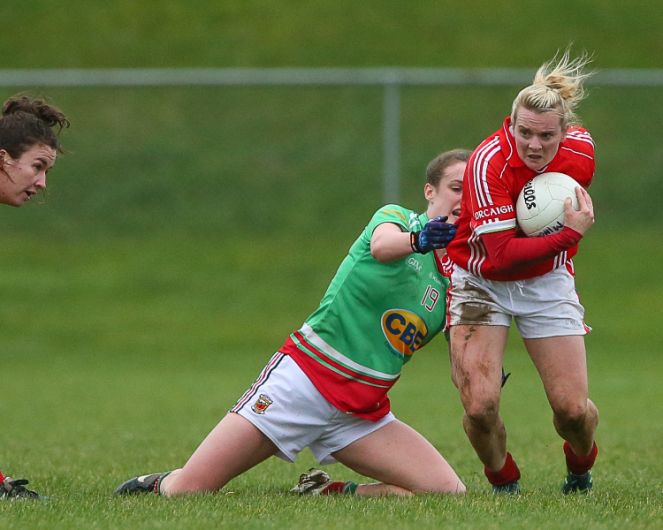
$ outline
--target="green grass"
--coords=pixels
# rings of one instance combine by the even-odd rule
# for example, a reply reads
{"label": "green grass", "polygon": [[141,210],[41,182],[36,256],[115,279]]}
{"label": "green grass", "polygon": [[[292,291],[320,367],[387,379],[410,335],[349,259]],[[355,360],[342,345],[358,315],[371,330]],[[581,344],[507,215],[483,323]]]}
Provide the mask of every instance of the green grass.
{"label": "green grass", "polygon": [[[597,175],[592,191],[598,218],[578,260],[579,288],[594,332],[588,339],[591,392],[601,411],[595,493],[588,497],[563,497],[556,492],[564,474],[561,450],[537,376],[517,339],[511,342],[506,362],[513,375],[503,396],[510,446],[524,472],[522,497],[493,499],[460,425],[461,407],[451,383],[443,340],[420,352],[392,393],[395,412],[426,435],[450,460],[471,489],[465,499],[425,496],[408,500],[294,499],[284,493],[313,461],[307,452],[293,467],[274,459],[230,483],[232,494],[171,500],[153,498],[115,499],[110,491],[129,475],[179,466],[251,381],[271,353],[312,310],[357,231],[382,202],[382,91],[378,88],[190,88],[132,89],[19,87],[50,96],[70,115],[73,127],[62,136],[67,152],[50,175],[46,205],[19,209],[1,208],[0,303],[0,469],[30,478],[35,488],[52,496],[48,503],[0,503],[0,528],[280,528],[320,526],[335,528],[657,528],[662,515],[661,389],[663,338],[658,328],[663,298],[660,244],[663,148],[654,131],[663,120],[660,88],[594,88],[579,112],[597,140]],[[569,42],[595,53],[597,68],[658,68],[663,48],[658,2],[606,0],[559,1],[549,6],[512,1],[440,2],[284,0],[272,5],[242,0],[102,1],[96,0],[4,0],[0,3],[2,68],[372,66],[535,67]],[[515,88],[431,87],[402,89],[402,204],[420,206],[424,164],[443,149],[474,146],[497,127],[509,110]],[[334,475],[359,478],[336,465]],[[2,87],[1,100],[20,89]]]}
{"label": "green grass", "polygon": [[502,0],[498,9],[488,0],[473,0],[462,5],[452,1],[422,0],[404,3],[398,0],[368,0],[360,3],[352,0],[282,0],[275,4],[238,0],[171,0],[166,3],[155,0],[117,0],[111,3],[94,0],[33,0],[27,5],[23,0],[4,0],[0,6],[0,19],[12,21],[0,35],[0,47],[6,67],[231,66],[364,66],[387,65],[436,66],[533,66],[572,40],[579,47],[595,50],[601,67],[659,67],[663,44],[660,31],[660,5],[645,1],[596,0],[525,3],[514,0]]}
{"label": "green grass", "polygon": [[[461,406],[450,382],[445,342],[440,338],[417,355],[393,391],[395,413],[427,436],[452,463],[471,490],[463,499],[425,496],[409,500],[299,499],[285,494],[300,472],[315,463],[307,451],[292,466],[274,458],[230,483],[226,493],[184,499],[114,498],[111,490],[128,476],[180,466],[255,376],[265,361],[316,304],[351,238],[315,242],[304,248],[288,237],[263,239],[250,245],[238,239],[157,235],[151,238],[66,239],[6,238],[0,262],[1,318],[3,325],[2,382],[2,470],[30,478],[35,488],[52,497],[47,503],[0,503],[0,527],[5,528],[235,528],[329,527],[468,528],[655,528],[663,513],[660,405],[663,343],[657,329],[663,285],[652,280],[663,249],[654,247],[647,260],[633,260],[626,286],[621,256],[636,256],[658,235],[655,229],[627,233],[597,228],[585,240],[578,262],[580,292],[595,332],[588,337],[591,394],[602,412],[598,437],[601,453],[595,469],[596,491],[590,496],[564,498],[558,491],[564,472],[561,445],[550,423],[550,412],[535,372],[515,335],[510,344],[505,366],[513,373],[503,396],[503,413],[508,427],[510,448],[522,467],[524,494],[518,498],[493,498],[461,427]],[[335,477],[361,478],[337,464],[328,468]]]}

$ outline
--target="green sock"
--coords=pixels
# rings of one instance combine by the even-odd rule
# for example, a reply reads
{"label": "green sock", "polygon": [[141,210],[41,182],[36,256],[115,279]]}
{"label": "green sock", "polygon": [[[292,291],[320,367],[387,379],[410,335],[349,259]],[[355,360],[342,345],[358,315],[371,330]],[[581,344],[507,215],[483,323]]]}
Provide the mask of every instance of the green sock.
{"label": "green sock", "polygon": [[342,493],[347,494],[353,495],[355,494],[359,484],[349,481],[343,485],[343,488]]}

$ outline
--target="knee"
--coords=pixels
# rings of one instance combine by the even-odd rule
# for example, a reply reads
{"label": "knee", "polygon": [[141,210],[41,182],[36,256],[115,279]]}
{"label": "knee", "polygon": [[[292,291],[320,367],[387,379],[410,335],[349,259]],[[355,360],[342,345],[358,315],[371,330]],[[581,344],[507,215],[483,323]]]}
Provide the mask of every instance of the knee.
{"label": "knee", "polygon": [[453,478],[446,478],[446,479],[427,484],[423,484],[418,487],[413,488],[411,491],[415,494],[427,494],[425,493],[460,495],[466,493],[466,487],[458,476],[454,476]]}
{"label": "knee", "polygon": [[472,423],[481,424],[494,422],[498,418],[500,394],[500,382],[498,378],[494,378],[487,368],[479,366],[475,369],[463,369],[454,365],[452,372],[452,379],[456,387],[458,388],[467,419]]}
{"label": "knee", "polygon": [[589,405],[588,400],[584,400],[574,401],[568,400],[552,406],[556,422],[567,428],[575,428],[583,425],[587,416],[589,409]]}
{"label": "knee", "polygon": [[453,494],[462,495],[466,493],[466,487],[462,481],[458,480],[458,481],[453,490],[449,490],[448,493]]}
{"label": "knee", "polygon": [[466,491],[466,487],[459,477],[455,476],[452,480],[448,480],[443,484],[442,484],[436,489],[435,493],[454,494],[464,494]]}
{"label": "knee", "polygon": [[497,399],[485,398],[481,399],[474,399],[468,402],[465,407],[466,420],[475,427],[481,430],[489,430],[497,423],[499,415],[499,403]]}

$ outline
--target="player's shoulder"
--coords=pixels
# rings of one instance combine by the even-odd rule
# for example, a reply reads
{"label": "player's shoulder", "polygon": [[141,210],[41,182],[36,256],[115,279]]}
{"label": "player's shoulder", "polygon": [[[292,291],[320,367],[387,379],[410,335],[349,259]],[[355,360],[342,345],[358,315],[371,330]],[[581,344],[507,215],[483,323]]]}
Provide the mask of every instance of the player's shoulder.
{"label": "player's shoulder", "polygon": [[390,222],[407,228],[411,223],[413,218],[417,217],[416,212],[402,206],[395,204],[388,204],[379,208],[374,214],[369,225],[374,227],[379,224]]}
{"label": "player's shoulder", "polygon": [[578,126],[572,126],[567,131],[561,147],[564,147],[572,153],[574,152],[585,155],[594,156],[595,147],[595,143],[590,132],[585,128]]}
{"label": "player's shoulder", "polygon": [[589,131],[581,127],[571,127],[567,132],[566,136],[559,149],[559,165],[551,170],[558,171],[569,174],[584,186],[589,186],[593,178],[595,170],[594,142]]}
{"label": "player's shoulder", "polygon": [[375,215],[388,216],[394,217],[406,221],[408,220],[413,211],[407,208],[397,204],[387,204],[380,207],[375,213]]}
{"label": "player's shoulder", "polygon": [[509,147],[509,142],[507,138],[498,131],[496,131],[479,144],[472,153],[468,162],[469,168],[476,168],[485,169],[490,166],[498,166],[502,167],[508,155]]}

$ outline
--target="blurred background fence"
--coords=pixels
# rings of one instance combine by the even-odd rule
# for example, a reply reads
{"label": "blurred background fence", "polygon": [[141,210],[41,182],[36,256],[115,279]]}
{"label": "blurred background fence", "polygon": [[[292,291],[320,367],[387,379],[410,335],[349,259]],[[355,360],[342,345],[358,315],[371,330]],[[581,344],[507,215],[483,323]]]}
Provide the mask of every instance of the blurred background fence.
{"label": "blurred background fence", "polygon": [[[531,79],[531,70],[522,68],[306,68],[183,68],[177,69],[144,68],[140,69],[60,69],[0,70],[0,86],[87,87],[153,87],[200,86],[381,86],[383,93],[383,117],[382,121],[383,157],[383,202],[400,202],[400,111],[402,87],[443,86],[509,86],[526,85]],[[663,69],[612,69],[597,73],[590,83],[597,86],[641,87],[663,87]]]}
{"label": "blurred background fence", "polygon": [[[22,90],[46,94],[70,114],[74,126],[62,136],[67,153],[53,172],[47,207],[0,214],[8,231],[21,233],[46,222],[52,237],[167,232],[231,234],[239,225],[245,231],[269,235],[279,231],[306,234],[332,230],[348,238],[381,203],[397,201],[419,209],[425,164],[440,151],[459,146],[471,148],[499,126],[509,109],[516,90],[531,80],[534,68],[192,68],[172,69],[0,69],[0,93],[5,97]],[[663,122],[663,69],[605,69],[589,82],[590,95],[579,112],[597,142],[597,175],[592,191],[602,226],[612,222],[661,223],[657,198],[663,194],[663,149],[650,127]]]}
{"label": "blurred background fence", "polygon": [[48,96],[71,116],[72,128],[61,136],[67,152],[52,171],[45,207],[0,210],[0,222],[8,235],[56,238],[122,236],[151,237],[156,233],[206,234],[215,240],[240,232],[247,235],[299,240],[323,234],[348,242],[378,206],[396,197],[411,208],[420,208],[425,164],[441,150],[459,146],[472,148],[498,127],[509,110],[517,89],[527,84],[540,64],[573,42],[573,52],[592,52],[597,75],[589,82],[590,95],[578,111],[597,143],[597,175],[591,190],[597,209],[597,232],[619,223],[660,226],[663,221],[657,198],[663,195],[663,148],[657,131],[663,120],[661,74],[663,51],[660,2],[606,0],[558,1],[551,5],[505,0],[497,11],[492,0],[473,0],[463,5],[443,0],[400,1],[290,0],[268,3],[239,0],[153,0],[105,2],[85,0],[2,0],[0,18],[8,22],[0,33],[0,97],[24,90]]}

